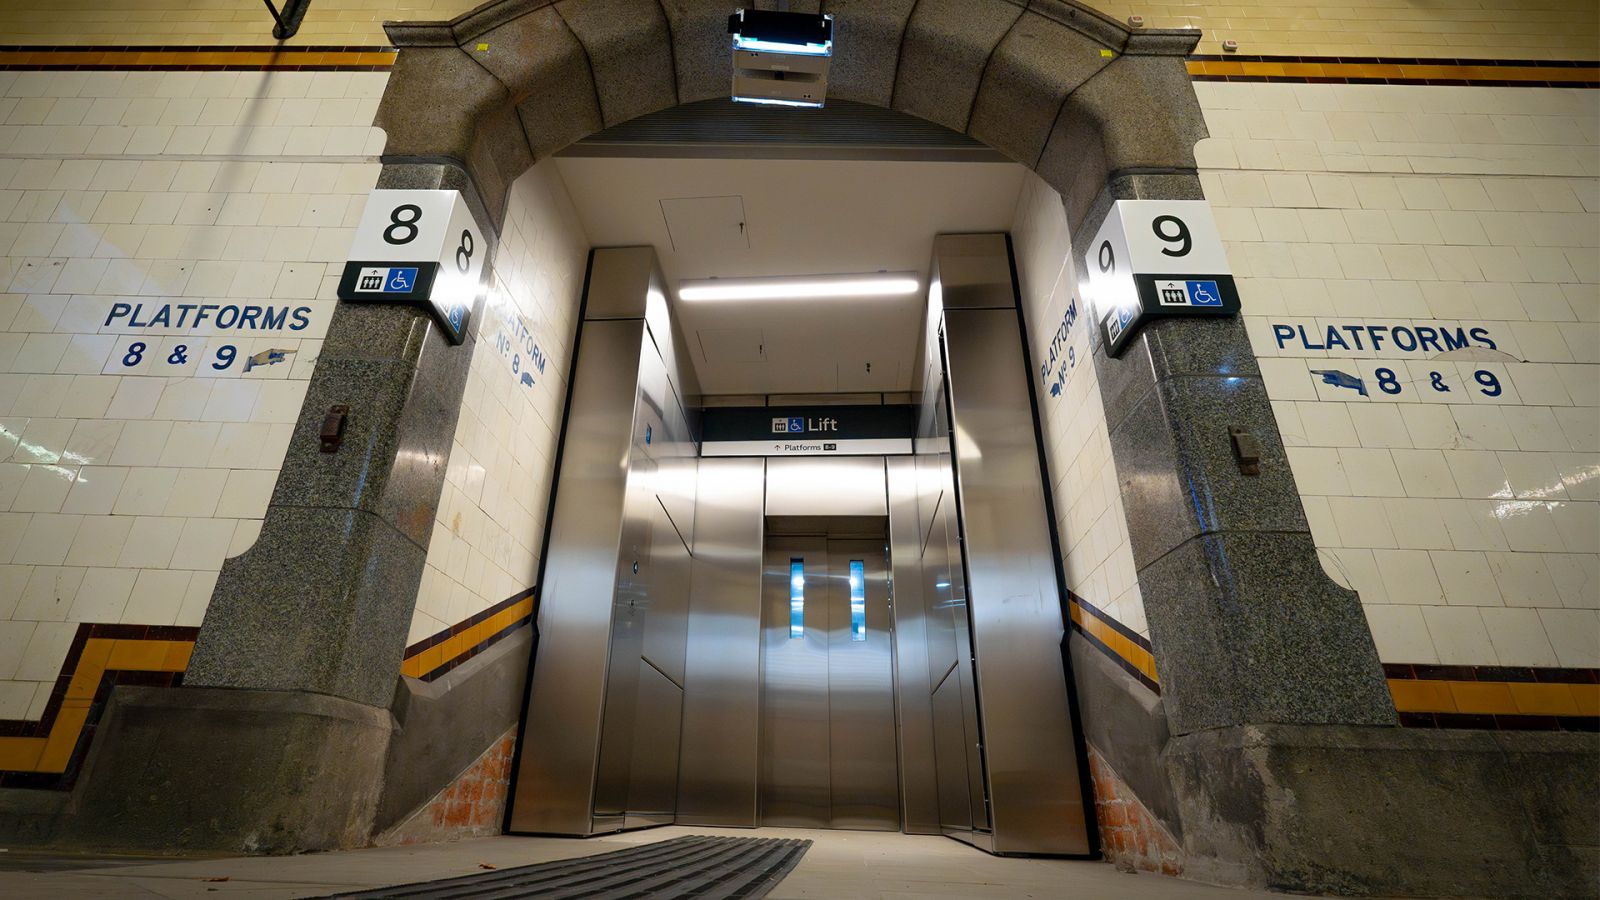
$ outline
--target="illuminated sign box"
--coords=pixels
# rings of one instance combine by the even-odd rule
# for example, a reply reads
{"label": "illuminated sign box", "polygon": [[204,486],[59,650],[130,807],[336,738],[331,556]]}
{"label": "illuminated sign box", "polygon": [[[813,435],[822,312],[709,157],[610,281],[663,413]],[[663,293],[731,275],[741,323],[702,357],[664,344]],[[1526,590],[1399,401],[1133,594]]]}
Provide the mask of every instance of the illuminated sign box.
{"label": "illuminated sign box", "polygon": [[912,453],[916,424],[916,408],[908,405],[843,405],[791,407],[713,407],[703,410],[702,456],[801,456],[900,455]]}

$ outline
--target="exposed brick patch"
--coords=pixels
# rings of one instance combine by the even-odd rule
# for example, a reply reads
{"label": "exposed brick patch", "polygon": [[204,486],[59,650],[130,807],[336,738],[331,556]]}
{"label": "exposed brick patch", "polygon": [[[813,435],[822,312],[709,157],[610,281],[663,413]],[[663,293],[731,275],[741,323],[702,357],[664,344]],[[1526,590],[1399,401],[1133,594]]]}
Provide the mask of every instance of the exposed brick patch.
{"label": "exposed brick patch", "polygon": [[374,839],[375,845],[388,846],[449,841],[467,837],[497,835],[501,833],[515,738],[515,727],[499,739],[449,785],[410,815],[407,819]]}
{"label": "exposed brick patch", "polygon": [[1100,754],[1090,745],[1088,755],[1094,788],[1096,813],[1104,856],[1120,868],[1178,876],[1183,873],[1185,857],[1181,846],[1153,814],[1145,807]]}

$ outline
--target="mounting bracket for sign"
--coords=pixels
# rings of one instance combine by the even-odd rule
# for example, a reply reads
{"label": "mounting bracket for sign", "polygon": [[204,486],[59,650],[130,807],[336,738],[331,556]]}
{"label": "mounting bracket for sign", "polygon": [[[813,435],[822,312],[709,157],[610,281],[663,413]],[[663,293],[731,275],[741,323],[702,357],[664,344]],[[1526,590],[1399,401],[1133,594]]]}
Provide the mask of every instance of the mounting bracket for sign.
{"label": "mounting bracket for sign", "polygon": [[276,8],[271,0],[262,0],[275,20],[272,36],[280,41],[295,36],[310,4],[310,0],[285,0],[282,11]]}
{"label": "mounting bracket for sign", "polygon": [[1107,215],[1084,258],[1093,310],[1108,356],[1117,357],[1148,320],[1168,316],[1234,316],[1241,310],[1238,293],[1208,204],[1204,201],[1119,200]]}

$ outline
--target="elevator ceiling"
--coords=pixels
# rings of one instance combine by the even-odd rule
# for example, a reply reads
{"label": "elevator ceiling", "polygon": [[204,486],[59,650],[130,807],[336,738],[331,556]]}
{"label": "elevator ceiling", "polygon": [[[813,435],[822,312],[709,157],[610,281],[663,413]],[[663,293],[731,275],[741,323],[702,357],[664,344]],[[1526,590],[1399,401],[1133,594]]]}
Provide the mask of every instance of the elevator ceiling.
{"label": "elevator ceiling", "polygon": [[[926,285],[933,236],[941,232],[1004,231],[1010,228],[1025,169],[1005,162],[894,160],[560,157],[556,162],[593,246],[653,245],[670,286],[687,279],[915,271]],[[679,303],[679,317],[699,381],[706,394],[779,394],[910,390],[925,298],[921,294],[897,297],[846,297],[823,300],[758,300]]]}

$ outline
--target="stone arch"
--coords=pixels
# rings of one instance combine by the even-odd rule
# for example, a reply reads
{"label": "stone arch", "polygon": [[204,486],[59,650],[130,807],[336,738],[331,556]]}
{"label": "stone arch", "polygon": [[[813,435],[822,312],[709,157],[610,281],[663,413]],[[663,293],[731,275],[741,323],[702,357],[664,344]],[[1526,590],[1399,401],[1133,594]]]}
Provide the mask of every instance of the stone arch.
{"label": "stone arch", "polygon": [[[1100,13],[1070,0],[801,0],[794,8],[834,14],[839,36],[828,95],[901,111],[969,135],[1035,171],[1064,197],[1071,223],[1077,226],[1107,182],[1120,175],[1194,174],[1193,145],[1205,135],[1204,122],[1183,61],[1200,38],[1197,30],[1130,30]],[[729,4],[720,0],[497,0],[447,23],[390,23],[385,29],[400,51],[376,121],[389,134],[385,162],[454,160],[470,174],[492,219],[499,222],[511,183],[535,162],[598,130],[668,107],[727,95],[732,54],[725,27]]]}
{"label": "stone arch", "polygon": [[[392,696],[475,343],[454,347],[433,338],[430,317],[408,307],[339,303],[329,328],[257,542],[223,566],[185,679],[190,686],[309,691],[382,707]],[[1198,31],[1131,31],[1072,0],[823,0],[820,9],[835,15],[840,37],[829,88],[833,96],[894,109],[965,133],[1036,171],[1065,198],[1068,223],[1081,241],[1114,198],[1200,196],[1192,148],[1206,131],[1183,58],[1198,40]],[[389,133],[379,187],[460,189],[486,225],[498,233],[512,183],[535,162],[590,134],[662,108],[727,95],[732,59],[726,28],[729,0],[495,0],[449,23],[387,24],[399,52],[375,121]],[[343,454],[322,453],[317,435],[329,409],[347,407]],[[1206,343],[1249,357],[1242,326],[1231,320]],[[1152,373],[1148,357],[1117,362],[1117,371]],[[1158,330],[1175,334],[1192,323],[1170,323]],[[815,0],[794,0],[796,7],[818,9]]]}
{"label": "stone arch", "polygon": [[[367,839],[387,766],[404,766],[426,741],[391,745],[390,706],[439,704],[395,685],[475,343],[449,346],[423,311],[391,305],[339,304],[321,350],[258,540],[223,566],[178,699],[139,720],[163,715],[191,745],[192,771],[265,772],[206,785],[217,807],[242,811],[237,832],[205,839],[232,848],[267,833],[285,850],[346,846]],[[1107,427],[1162,684],[1160,700],[1123,702],[1115,666],[1089,702],[1121,705],[1088,728],[1148,735],[1149,741],[1102,740],[1126,758],[1105,757],[1139,797],[1166,797],[1201,811],[1193,859],[1216,857],[1227,872],[1259,864],[1263,814],[1228,786],[1259,781],[1256,735],[1225,728],[1394,726],[1395,712],[1360,603],[1322,572],[1253,350],[1238,318],[1164,318],[1146,327],[1118,359],[1093,349]],[[839,98],[884,106],[963,132],[1034,170],[1063,196],[1078,257],[1113,199],[1201,197],[1192,148],[1206,131],[1184,61],[1199,31],[1132,31],[1070,0],[823,0],[841,30],[829,92]],[[595,131],[663,108],[726,95],[729,67],[725,0],[497,0],[451,22],[388,25],[399,54],[376,119],[389,135],[380,187],[461,188],[484,221],[499,228],[512,182],[536,161]],[[303,729],[309,785],[275,806],[285,765],[275,740],[218,741],[190,724],[205,707],[267,710],[271,729]],[[85,820],[115,827],[127,798],[136,797],[151,833],[178,833],[190,807],[147,801],[186,793],[107,783]],[[1236,426],[1251,432],[1263,447],[1259,477],[1244,476],[1228,443]],[[329,410],[347,409],[341,453],[322,453],[319,434]],[[283,834],[284,809],[314,809],[298,833]],[[464,736],[449,748],[470,763],[483,749]],[[1237,817],[1205,832],[1214,810]]]}

